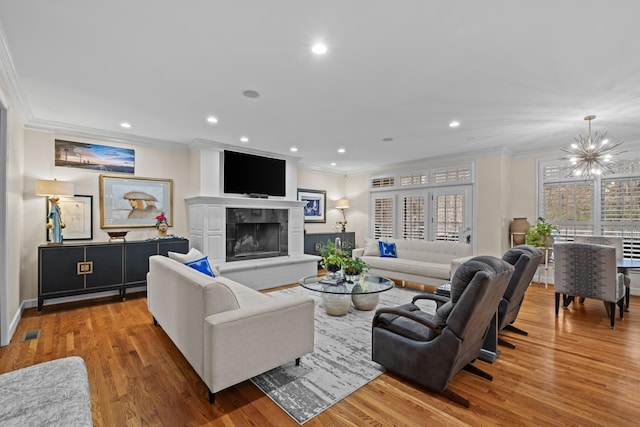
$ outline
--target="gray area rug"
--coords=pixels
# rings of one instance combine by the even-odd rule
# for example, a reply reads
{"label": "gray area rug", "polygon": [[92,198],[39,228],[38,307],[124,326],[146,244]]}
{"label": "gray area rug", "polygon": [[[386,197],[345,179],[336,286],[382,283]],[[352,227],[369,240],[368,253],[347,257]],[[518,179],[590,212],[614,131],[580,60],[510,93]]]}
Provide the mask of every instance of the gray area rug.
{"label": "gray area rug", "polygon": [[[302,424],[371,381],[383,373],[385,369],[371,360],[371,321],[376,311],[359,311],[352,306],[346,316],[337,317],[326,315],[320,294],[298,287],[293,287],[285,290],[269,293],[275,298],[291,295],[303,294],[312,296],[316,301],[315,316],[315,352],[302,357],[300,367],[293,361],[255,377],[250,380],[295,420]],[[393,307],[409,302],[418,291],[397,287],[381,294],[378,307]],[[421,305],[425,311],[434,312],[435,304],[430,302]]]}

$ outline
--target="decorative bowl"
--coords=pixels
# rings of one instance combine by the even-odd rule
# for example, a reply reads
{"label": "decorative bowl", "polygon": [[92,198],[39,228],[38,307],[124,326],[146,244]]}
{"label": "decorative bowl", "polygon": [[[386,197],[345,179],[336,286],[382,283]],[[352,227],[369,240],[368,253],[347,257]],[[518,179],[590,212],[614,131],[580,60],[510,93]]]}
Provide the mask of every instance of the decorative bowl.
{"label": "decorative bowl", "polygon": [[112,232],[107,232],[110,238],[109,241],[116,239],[120,239],[125,240],[125,237],[128,232],[129,231],[110,231]]}

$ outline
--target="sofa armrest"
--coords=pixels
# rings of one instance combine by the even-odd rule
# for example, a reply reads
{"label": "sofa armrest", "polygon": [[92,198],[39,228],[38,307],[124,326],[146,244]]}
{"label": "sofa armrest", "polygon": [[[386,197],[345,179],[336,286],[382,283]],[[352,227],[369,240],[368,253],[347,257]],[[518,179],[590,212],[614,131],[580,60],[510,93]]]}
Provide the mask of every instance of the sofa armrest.
{"label": "sofa armrest", "polygon": [[450,280],[452,280],[455,273],[459,266],[470,259],[474,257],[474,255],[469,255],[471,256],[467,256],[458,258],[451,260],[450,269]]}
{"label": "sofa armrest", "polygon": [[278,299],[237,309],[211,315],[205,318],[204,343],[204,379],[210,390],[214,393],[309,353],[314,350],[314,316],[315,302],[310,296],[293,296],[288,298]]}
{"label": "sofa armrest", "polygon": [[356,248],[352,250],[352,257],[354,258],[358,258],[363,256],[364,254],[365,248]]}

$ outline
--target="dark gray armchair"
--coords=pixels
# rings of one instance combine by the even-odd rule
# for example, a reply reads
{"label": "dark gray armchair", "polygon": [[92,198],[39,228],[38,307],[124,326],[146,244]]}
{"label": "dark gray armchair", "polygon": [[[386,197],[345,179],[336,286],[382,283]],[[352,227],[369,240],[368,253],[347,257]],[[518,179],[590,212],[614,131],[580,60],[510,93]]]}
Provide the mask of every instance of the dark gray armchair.
{"label": "dark gray armchair", "polygon": [[[514,273],[498,306],[497,317],[497,331],[509,330],[527,336],[527,332],[514,326],[513,323],[516,319],[528,288],[545,253],[534,247],[527,245],[519,245],[510,249],[503,255],[502,259],[510,264],[514,266]],[[516,346],[498,336],[498,343],[512,348]]]}
{"label": "dark gray armchair", "polygon": [[[394,373],[406,378],[431,391],[436,392],[464,406],[469,407],[469,401],[446,387],[448,383],[460,370],[464,369],[490,380],[492,376],[472,364],[479,355],[492,318],[515,269],[508,263],[492,256],[477,256],[463,263],[456,271],[451,282],[451,298],[430,294],[418,294],[411,302],[395,308],[382,308],[377,310],[372,323],[372,359]],[[433,299],[438,305],[436,313],[432,315],[423,311],[415,304],[418,299]]]}

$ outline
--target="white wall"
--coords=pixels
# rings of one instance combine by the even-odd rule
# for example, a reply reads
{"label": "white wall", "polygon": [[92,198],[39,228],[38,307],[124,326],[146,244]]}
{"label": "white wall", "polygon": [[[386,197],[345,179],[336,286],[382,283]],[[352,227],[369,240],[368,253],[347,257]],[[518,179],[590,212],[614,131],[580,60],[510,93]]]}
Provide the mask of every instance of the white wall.
{"label": "white wall", "polygon": [[[173,224],[168,233],[188,237],[187,218],[187,208],[184,199],[189,194],[190,180],[190,159],[187,147],[177,150],[152,148],[145,146],[135,146],[118,143],[55,134],[48,132],[24,130],[24,225],[22,229],[24,238],[22,259],[23,271],[20,287],[22,301],[37,299],[37,246],[46,243],[45,224],[47,208],[46,198],[34,195],[36,179],[56,179],[74,182],[76,195],[93,195],[93,241],[103,242],[108,240],[107,230],[100,229],[99,171],[67,167],[56,167],[54,163],[55,139],[59,139],[117,147],[133,148],[135,152],[135,177],[143,177],[173,179],[174,188],[173,203]],[[127,240],[140,240],[157,236],[155,227],[128,229]]]}

